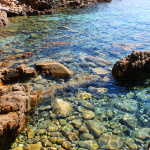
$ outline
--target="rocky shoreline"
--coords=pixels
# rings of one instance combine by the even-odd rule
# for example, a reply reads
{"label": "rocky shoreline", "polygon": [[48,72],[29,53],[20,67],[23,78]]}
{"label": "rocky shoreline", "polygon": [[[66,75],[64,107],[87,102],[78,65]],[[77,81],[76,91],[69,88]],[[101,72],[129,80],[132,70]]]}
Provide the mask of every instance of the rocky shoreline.
{"label": "rocky shoreline", "polygon": [[[0,76],[1,80],[0,93],[0,102],[1,100],[0,109],[0,141],[2,146],[1,149],[6,146],[8,142],[13,139],[19,134],[15,141],[11,146],[12,150],[28,150],[35,149],[39,150],[58,149],[69,149],[73,150],[78,149],[80,150],[85,149],[91,149],[95,150],[99,148],[108,149],[120,149],[124,147],[127,147],[131,149],[139,149],[146,146],[146,141],[148,141],[150,132],[149,127],[143,127],[139,128],[136,115],[134,114],[137,110],[137,102],[131,99],[135,96],[131,91],[129,95],[124,95],[127,99],[121,103],[117,100],[122,97],[117,97],[114,102],[115,110],[110,107],[104,111],[100,106],[96,108],[94,103],[96,102],[93,98],[91,93],[96,92],[102,93],[107,91],[104,89],[89,89],[90,93],[84,92],[78,92],[77,97],[71,96],[64,99],[57,97],[53,98],[53,94],[56,92],[66,91],[70,87],[75,89],[77,85],[81,87],[87,85],[94,81],[98,82],[101,80],[105,82],[109,81],[96,75],[90,76],[84,76],[81,78],[77,78],[78,82],[74,81],[70,81],[67,83],[51,86],[43,92],[39,102],[43,105],[39,105],[34,111],[34,117],[32,120],[32,124],[27,124],[22,132],[27,115],[37,104],[41,91],[30,92],[30,88],[28,84],[16,84],[9,86],[10,81],[19,81],[23,74],[24,75],[29,78],[33,78],[35,82],[38,81],[44,82],[37,74],[37,71],[42,74],[51,75],[55,77],[70,77],[74,74],[70,70],[61,64],[53,61],[39,62],[36,63],[36,70],[33,68],[28,68],[23,64],[17,65],[19,60],[23,60],[30,59],[34,54],[29,52],[27,53],[18,54],[7,59],[1,60]],[[109,101],[109,95],[97,100],[100,101]],[[98,60],[109,65],[110,63],[102,59]],[[18,67],[12,68],[15,63]],[[94,57],[95,62],[98,58]],[[126,104],[130,103],[130,107]],[[88,100],[93,99],[92,102]],[[80,85],[77,84],[79,81]]]}
{"label": "rocky shoreline", "polygon": [[76,8],[83,8],[87,7],[88,2],[89,3],[98,2],[111,2],[111,0],[93,0],[95,1],[87,0],[75,0],[71,1],[67,0],[60,0],[56,1],[50,0],[7,0],[3,1],[3,0],[2,1],[0,4],[0,25],[7,25],[9,22],[7,17],[22,16],[27,16],[42,15],[53,14],[54,12],[54,8],[63,7],[67,6],[66,7],[70,6]]}
{"label": "rocky shoreline", "polygon": [[[26,68],[25,64],[21,64],[14,68],[11,68],[11,66],[17,64],[19,59],[24,59],[32,56],[34,54],[30,52],[25,52],[27,53],[18,54],[7,59],[2,60],[0,63],[1,64],[0,69],[0,146],[1,144],[0,150],[2,149],[13,139],[21,132],[24,126],[26,120],[27,114],[31,111],[33,107],[37,105],[39,97],[41,92],[39,91],[34,92],[30,92],[30,89],[29,84],[19,84],[16,82],[24,82],[30,78],[34,77],[37,73],[37,71],[33,68]],[[49,62],[37,62],[36,65],[37,70],[39,70],[43,73],[54,76],[55,77],[69,77],[73,75],[73,74],[68,68],[57,62],[51,61]],[[9,84],[13,84],[12,86]]]}
{"label": "rocky shoreline", "polygon": [[[57,150],[69,149],[73,150],[80,149],[78,150],[91,149],[136,149],[149,148],[150,131],[149,126],[149,105],[145,104],[144,101],[146,99],[143,93],[134,93],[130,92],[119,96],[117,94],[103,95],[109,89],[101,87],[96,87],[92,86],[92,82],[108,82],[109,78],[105,75],[111,72],[110,69],[105,70],[105,69],[93,67],[92,70],[96,75],[83,75],[82,77],[74,76],[70,70],[60,63],[54,61],[40,62],[36,63],[34,68],[26,67],[25,63],[32,57],[33,53],[27,52],[0,61],[0,102],[1,100],[0,109],[0,139],[2,147],[5,147],[5,145],[19,134],[15,141],[11,146],[11,150],[29,150],[33,149],[40,150],[59,149]],[[143,67],[142,71],[149,68],[147,65],[149,54],[148,52],[133,52],[132,54],[116,63],[113,69],[118,66],[124,66],[121,71],[125,72],[126,78],[130,80],[130,72],[139,71]],[[61,81],[59,84],[53,85],[49,85],[49,88],[44,91],[41,97],[41,104],[35,109],[31,124],[27,124],[22,132],[21,131],[23,128],[26,118],[30,112],[37,104],[41,91],[31,91],[32,87],[27,84],[14,84],[17,82],[25,82],[29,79],[33,80],[37,87],[41,88],[44,84],[49,82],[48,80],[42,77],[43,74],[48,76],[51,75],[55,78],[59,77],[64,78],[73,76],[73,79],[68,82]],[[100,63],[99,64],[111,65],[112,64],[99,57],[89,56],[85,58],[85,62],[81,62],[81,65],[85,66],[89,60],[92,65]],[[62,92],[66,93],[67,97],[61,98],[59,96],[54,98],[54,93],[60,93]],[[88,92],[78,91],[78,87],[85,87],[88,86]],[[140,105],[134,98],[136,97],[144,103],[141,107]],[[54,42],[55,45],[61,45],[60,42]],[[92,94],[94,93],[98,93],[98,98]],[[68,92],[70,88],[74,93]],[[119,80],[125,76],[119,76]],[[43,15],[45,11],[40,10]],[[70,63],[70,60],[65,60]],[[11,83],[15,85],[10,86]],[[50,11],[53,9],[47,9]],[[140,109],[140,115],[138,109]],[[140,120],[143,123],[139,123]]]}

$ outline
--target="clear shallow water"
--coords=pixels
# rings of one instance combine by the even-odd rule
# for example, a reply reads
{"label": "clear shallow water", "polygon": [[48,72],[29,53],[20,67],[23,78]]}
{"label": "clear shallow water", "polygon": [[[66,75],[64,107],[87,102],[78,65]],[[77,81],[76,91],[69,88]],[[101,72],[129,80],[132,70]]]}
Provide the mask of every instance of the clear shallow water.
{"label": "clear shallow water", "polygon": [[[28,130],[32,127],[40,128],[39,123],[43,123],[48,120],[56,123],[59,118],[50,117],[52,112],[48,109],[41,108],[50,105],[50,100],[58,97],[65,100],[73,105],[76,113],[73,114],[83,121],[82,112],[78,111],[80,107],[78,97],[81,94],[85,92],[92,94],[85,100],[89,102],[96,108],[95,113],[98,118],[98,122],[102,123],[106,127],[108,132],[124,139],[124,143],[121,149],[132,149],[126,141],[128,136],[133,139],[131,146],[132,145],[136,144],[137,148],[144,149],[150,138],[150,114],[149,110],[150,106],[149,85],[149,79],[143,81],[138,84],[132,83],[121,84],[114,80],[111,74],[111,69],[116,61],[129,55],[133,50],[137,50],[141,51],[150,49],[150,44],[149,40],[150,34],[150,21],[149,17],[150,11],[149,7],[150,1],[146,0],[142,1],[133,0],[119,1],[114,0],[110,3],[95,4],[86,9],[74,9],[60,10],[60,13],[46,16],[37,16],[25,18],[23,17],[18,17],[11,21],[9,25],[5,27],[0,27],[0,49],[2,52],[0,59],[3,59],[15,54],[22,52],[30,51],[34,52],[34,54],[25,65],[35,67],[35,62],[37,61],[54,60],[60,62],[74,72],[74,76],[67,80],[43,76],[39,75],[36,79],[31,79],[29,82],[33,89],[34,90],[42,89],[46,94],[43,94],[38,106],[24,131],[19,136],[16,141],[12,144],[11,148],[15,148],[22,144],[24,147],[28,144],[37,143],[32,139],[28,139]],[[112,127],[113,122],[117,127],[125,125],[129,132],[123,132],[118,128]],[[106,65],[96,60],[102,58],[111,63],[113,65]],[[81,146],[75,142],[82,140],[80,138],[71,142],[77,150]],[[53,87],[57,89],[54,92],[53,96],[48,95],[49,89]],[[64,41],[68,44],[60,45],[50,44],[58,41]],[[109,117],[107,111],[110,110],[114,117]],[[145,139],[139,138],[138,134],[144,134]],[[126,123],[124,116],[130,115]],[[71,121],[67,118],[65,118],[68,124]],[[136,121],[136,125],[132,124]],[[22,139],[26,139],[24,143]],[[137,139],[141,139],[140,143]],[[132,120],[130,125],[129,120]],[[147,134],[145,136],[145,130]]]}

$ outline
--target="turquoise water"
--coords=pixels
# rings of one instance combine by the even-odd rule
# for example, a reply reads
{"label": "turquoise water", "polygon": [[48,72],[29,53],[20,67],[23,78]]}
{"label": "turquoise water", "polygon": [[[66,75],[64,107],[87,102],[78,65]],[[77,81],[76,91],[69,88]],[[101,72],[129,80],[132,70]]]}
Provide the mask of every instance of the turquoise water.
{"label": "turquoise water", "polygon": [[[51,115],[51,109],[47,110],[45,107],[50,104],[50,99],[60,98],[72,104],[76,113],[72,114],[83,121],[85,118],[81,118],[82,112],[78,111],[79,107],[79,102],[78,95],[85,93],[92,94],[85,100],[91,103],[95,108],[94,112],[99,122],[103,124],[107,129],[106,133],[108,132],[118,137],[122,137],[124,141],[122,149],[134,149],[127,143],[127,138],[131,138],[131,145],[135,144],[137,149],[142,149],[146,148],[147,143],[150,139],[150,103],[149,86],[150,80],[146,79],[139,82],[120,83],[114,80],[111,73],[111,70],[115,62],[125,57],[135,50],[141,51],[150,49],[150,16],[149,18],[150,10],[149,8],[150,4],[150,0],[139,1],[141,0],[123,1],[114,0],[110,3],[91,4],[89,8],[83,9],[60,9],[59,12],[52,15],[28,17],[18,17],[13,20],[10,18],[11,21],[9,25],[5,27],[0,27],[0,49],[2,52],[0,59],[3,59],[18,53],[30,51],[35,53],[27,62],[23,62],[28,66],[35,67],[35,61],[41,61],[54,60],[60,62],[74,72],[74,76],[69,79],[59,79],[43,76],[39,73],[37,77],[29,80],[29,83],[32,87],[32,91],[42,89],[40,90],[44,91],[38,106],[28,123],[26,129],[33,127],[39,128],[39,122],[43,122],[49,120],[54,121],[53,117],[47,117]],[[22,144],[24,148],[29,144],[37,143],[32,139],[28,139],[27,133],[25,129],[18,137],[18,140],[11,145],[10,148],[15,148]],[[79,139],[70,142],[77,149],[86,148],[76,143],[81,140],[79,135]],[[56,89],[52,95],[46,94],[50,87],[55,87]],[[112,65],[107,65],[98,60],[101,58],[110,63]],[[119,126],[124,126],[127,128],[127,132],[120,131]],[[52,42],[59,42],[67,42],[62,45],[58,45]],[[109,117],[108,110],[110,110],[114,117]],[[115,123],[117,128],[111,126]],[[53,147],[57,147],[57,144],[53,144]],[[68,118],[64,119],[69,123]],[[61,119],[58,117],[55,121]],[[124,117],[128,118],[126,122]],[[88,81],[84,79],[88,77]],[[23,137],[24,141],[19,137]],[[91,136],[94,133],[90,132]],[[137,135],[144,135],[142,137]],[[44,107],[42,110],[39,108]],[[94,140],[97,141],[96,137]]]}

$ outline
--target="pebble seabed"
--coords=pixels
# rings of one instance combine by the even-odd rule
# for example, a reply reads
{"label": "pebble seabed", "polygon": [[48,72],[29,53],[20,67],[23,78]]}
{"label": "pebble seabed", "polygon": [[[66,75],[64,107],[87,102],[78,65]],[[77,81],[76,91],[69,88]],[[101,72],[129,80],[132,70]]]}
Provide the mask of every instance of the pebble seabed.
{"label": "pebble seabed", "polygon": [[[121,84],[114,80],[111,74],[111,69],[115,61],[125,56],[134,50],[134,48],[140,47],[145,48],[147,44],[145,39],[145,47],[141,44],[130,43],[128,46],[112,43],[108,33],[101,39],[106,40],[106,44],[103,40],[99,45],[97,34],[92,32],[89,28],[86,30],[87,19],[83,21],[82,17],[76,11],[78,10],[68,10],[77,16],[76,22],[74,15],[63,14],[62,18],[57,14],[50,16],[45,16],[25,18],[19,17],[12,21],[12,26],[2,27],[1,50],[2,54],[1,58],[6,58],[11,55],[26,51],[31,51],[35,54],[29,59],[17,61],[17,63],[24,63],[28,66],[35,66],[35,61],[43,61],[52,60],[60,62],[74,72],[74,76],[67,79],[59,79],[39,74],[34,78],[30,79],[28,82],[31,86],[33,91],[38,90],[42,90],[42,94],[38,105],[32,114],[28,116],[26,125],[22,132],[17,136],[15,140],[11,142],[5,150],[9,149],[14,150],[29,150],[33,149],[38,150],[51,150],[60,149],[81,150],[88,149],[93,150],[100,149],[145,150],[150,139],[150,103],[149,86],[150,80],[147,79],[138,84],[127,83]],[[106,8],[108,9],[108,4],[102,4],[95,7],[95,11],[103,7],[104,14]],[[114,22],[108,27],[112,26],[111,35],[115,26],[119,26],[119,23]],[[88,13],[86,9],[81,11],[81,14],[86,18]],[[137,42],[142,40],[144,35],[140,34],[141,37],[137,36]],[[105,28],[107,28],[107,20],[111,19],[106,17],[104,23]],[[79,22],[80,20],[84,28],[76,28],[80,26]],[[89,41],[88,34],[95,37]],[[120,39],[119,43],[123,42],[124,39]],[[91,27],[93,25],[89,17]],[[14,67],[16,63],[12,63],[12,67]],[[60,40],[63,44],[56,42]],[[106,35],[107,39],[103,39]],[[61,41],[67,41],[66,43]],[[109,5],[114,5],[113,3]]]}

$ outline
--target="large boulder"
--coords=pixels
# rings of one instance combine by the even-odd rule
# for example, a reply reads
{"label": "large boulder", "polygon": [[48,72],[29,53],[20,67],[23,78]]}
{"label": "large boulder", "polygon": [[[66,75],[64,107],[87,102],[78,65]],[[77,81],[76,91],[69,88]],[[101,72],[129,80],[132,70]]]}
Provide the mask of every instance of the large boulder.
{"label": "large boulder", "polygon": [[[2,150],[8,143],[9,142],[19,134],[23,128],[23,127],[25,123],[26,115],[37,102],[38,96],[38,94],[35,95],[35,93],[31,94],[29,88],[28,84],[16,84],[9,88],[3,87],[1,85],[0,108],[0,150]],[[34,103],[32,102],[33,100],[34,102]]]}
{"label": "large boulder", "polygon": [[6,11],[2,10],[0,10],[0,26],[3,25],[7,25],[9,22],[7,18],[7,15]]}
{"label": "large boulder", "polygon": [[69,77],[73,75],[73,74],[68,68],[61,64],[57,62],[53,61],[49,61],[45,62],[37,62],[36,65],[37,70],[44,72],[49,75],[50,74],[54,77],[61,77],[61,78],[65,77]]}
{"label": "large boulder", "polygon": [[141,51],[143,52],[137,51],[133,51],[131,54],[124,58],[120,60],[115,63],[113,69],[112,68],[112,73],[115,78],[119,80],[130,80],[135,79],[140,75],[146,72],[150,72],[150,51]]}

